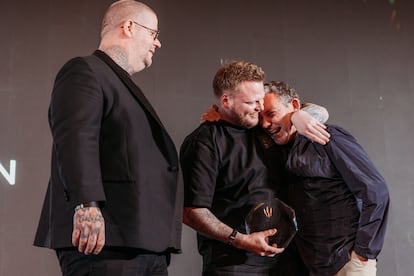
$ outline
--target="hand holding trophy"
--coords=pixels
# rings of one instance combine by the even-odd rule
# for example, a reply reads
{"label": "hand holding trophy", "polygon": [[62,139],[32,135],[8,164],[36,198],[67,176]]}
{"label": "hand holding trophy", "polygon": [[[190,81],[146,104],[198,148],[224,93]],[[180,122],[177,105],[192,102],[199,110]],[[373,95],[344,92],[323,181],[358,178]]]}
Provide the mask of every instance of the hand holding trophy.
{"label": "hand holding trophy", "polygon": [[280,248],[286,248],[297,232],[297,224],[294,210],[278,198],[274,198],[255,205],[248,214],[245,221],[247,234],[262,231],[269,229],[276,228],[278,232],[273,236],[269,236],[269,245],[275,244]]}

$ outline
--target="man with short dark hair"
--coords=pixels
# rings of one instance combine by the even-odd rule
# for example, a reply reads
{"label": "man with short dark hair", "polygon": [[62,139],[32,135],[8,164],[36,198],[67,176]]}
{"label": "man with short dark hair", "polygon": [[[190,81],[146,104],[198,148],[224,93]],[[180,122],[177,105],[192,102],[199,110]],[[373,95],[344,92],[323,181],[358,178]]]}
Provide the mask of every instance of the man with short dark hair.
{"label": "man with short dark hair", "polygon": [[[290,122],[292,114],[301,108],[299,97],[295,89],[283,82],[271,82],[265,85],[266,95],[264,99],[264,108],[261,113],[262,119],[261,125],[272,137],[278,151],[285,147],[287,154],[277,154],[285,157],[286,169],[291,174],[285,174],[284,184],[289,185],[287,202],[295,209],[298,223],[298,232],[294,240],[302,260],[312,276],[353,276],[357,275],[366,276],[376,276],[376,259],[382,248],[385,234],[389,201],[388,189],[383,178],[377,170],[363,149],[352,135],[341,127],[328,124],[327,129],[330,134],[330,141],[325,145],[314,143],[307,138],[297,133],[295,126]],[[289,270],[298,269],[295,264]],[[286,256],[285,261],[291,261]]]}

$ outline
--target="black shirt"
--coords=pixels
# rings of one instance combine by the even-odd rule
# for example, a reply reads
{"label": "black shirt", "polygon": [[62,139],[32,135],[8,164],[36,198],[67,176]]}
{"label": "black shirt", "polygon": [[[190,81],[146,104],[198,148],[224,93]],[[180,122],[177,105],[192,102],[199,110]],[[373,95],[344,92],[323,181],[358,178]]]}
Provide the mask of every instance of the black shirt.
{"label": "black shirt", "polygon": [[[202,124],[185,139],[181,147],[180,156],[185,188],[185,207],[193,207],[208,208],[219,220],[240,232],[246,233],[245,218],[250,209],[259,202],[269,199],[274,196],[278,186],[277,174],[272,174],[270,179],[267,164],[264,160],[264,147],[258,138],[259,128],[245,129],[223,121],[217,122],[207,122]],[[230,265],[245,260],[248,253],[212,239],[199,235],[199,251],[204,256],[208,256],[208,263],[230,262]],[[275,258],[257,257],[252,263],[274,262]],[[229,259],[218,259],[225,254]],[[272,180],[272,184],[268,183]]]}

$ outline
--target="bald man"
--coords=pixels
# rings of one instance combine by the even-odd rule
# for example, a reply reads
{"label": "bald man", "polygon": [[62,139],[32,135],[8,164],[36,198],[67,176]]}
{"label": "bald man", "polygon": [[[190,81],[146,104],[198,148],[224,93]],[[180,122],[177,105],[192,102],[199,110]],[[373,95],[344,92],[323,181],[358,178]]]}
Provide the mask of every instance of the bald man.
{"label": "bald man", "polygon": [[157,16],[151,8],[140,2],[126,0],[113,3],[108,9],[103,19],[99,49],[89,56],[73,58],[62,67],[56,78],[49,108],[49,122],[53,140],[52,149],[51,174],[34,245],[55,249],[64,275],[168,275],[167,268],[171,254],[180,252],[181,222],[181,209],[180,188],[177,181],[178,171],[177,152],[173,142],[163,126],[153,108],[137,85],[132,80],[130,76],[150,66],[156,49],[161,48]]}

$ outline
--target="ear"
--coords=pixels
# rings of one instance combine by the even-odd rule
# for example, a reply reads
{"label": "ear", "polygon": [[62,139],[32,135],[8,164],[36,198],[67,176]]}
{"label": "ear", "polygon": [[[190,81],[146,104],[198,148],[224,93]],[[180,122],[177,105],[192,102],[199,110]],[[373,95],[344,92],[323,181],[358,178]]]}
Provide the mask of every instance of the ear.
{"label": "ear", "polygon": [[132,20],[126,20],[121,26],[122,31],[123,35],[128,36],[126,37],[130,37],[132,36],[132,32],[135,27],[135,26]]}
{"label": "ear", "polygon": [[291,102],[292,105],[294,109],[294,111],[300,110],[301,106],[300,101],[298,98],[293,98]]}
{"label": "ear", "polygon": [[226,109],[229,109],[231,105],[231,100],[229,96],[225,93],[221,96],[220,100],[221,106]]}

